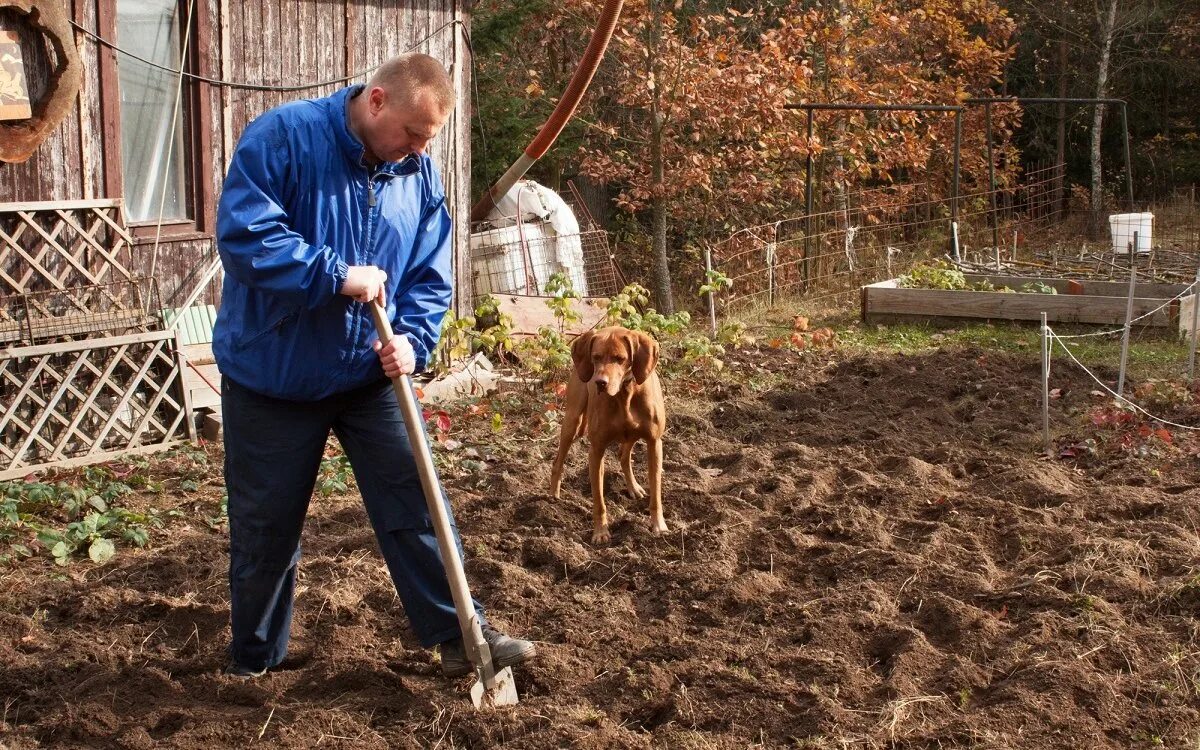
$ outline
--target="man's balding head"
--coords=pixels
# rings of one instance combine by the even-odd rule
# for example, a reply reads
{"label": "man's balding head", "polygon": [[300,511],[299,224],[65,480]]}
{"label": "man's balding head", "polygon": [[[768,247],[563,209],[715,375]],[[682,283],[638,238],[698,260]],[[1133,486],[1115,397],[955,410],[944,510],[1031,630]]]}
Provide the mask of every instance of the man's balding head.
{"label": "man's balding head", "polygon": [[368,90],[374,87],[380,87],[390,95],[400,97],[412,104],[424,93],[430,94],[442,112],[448,114],[455,106],[455,94],[452,82],[446,70],[438,60],[428,55],[420,53],[407,53],[388,60],[376,70],[367,86]]}
{"label": "man's balding head", "polygon": [[391,59],[377,69],[367,85],[352,101],[350,112],[351,128],[366,148],[366,159],[371,162],[398,161],[411,154],[421,154],[445,124],[455,104],[455,94],[452,82],[444,67],[435,58],[419,53],[408,53]]}

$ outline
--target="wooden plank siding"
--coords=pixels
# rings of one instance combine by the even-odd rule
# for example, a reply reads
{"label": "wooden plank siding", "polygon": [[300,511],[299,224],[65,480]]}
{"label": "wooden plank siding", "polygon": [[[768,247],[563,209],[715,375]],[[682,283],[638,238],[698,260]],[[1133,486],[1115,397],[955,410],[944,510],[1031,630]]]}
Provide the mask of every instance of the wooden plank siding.
{"label": "wooden plank siding", "polygon": [[[192,32],[188,70],[210,77],[257,84],[291,86],[349,77],[419,43],[418,49],[433,55],[449,67],[460,92],[455,114],[430,151],[446,182],[448,202],[456,224],[455,252],[460,306],[470,302],[467,216],[469,212],[470,63],[461,31],[452,20],[468,21],[469,0],[195,0],[197,23]],[[122,198],[119,92],[116,83],[121,56],[78,30],[74,38],[84,64],[83,85],[73,115],[63,122],[24,164],[0,163],[0,203]],[[214,212],[231,147],[249,121],[272,106],[298,98],[325,96],[347,84],[341,82],[297,92],[262,92],[185,80],[184,91],[190,106],[204,118],[192,128],[190,180],[193,187],[204,184],[205,204],[192,207],[194,223],[184,231],[163,227],[154,274],[163,306],[181,303],[191,291],[194,278],[216,257],[212,239]],[[116,42],[115,0],[69,0],[71,18],[80,25]],[[49,64],[46,51],[32,34],[22,34],[24,56],[34,99],[42,94]],[[148,275],[154,253],[154,225],[136,228],[133,264],[139,274]],[[19,13],[0,9],[0,28],[28,29]],[[211,282],[200,299],[201,303],[219,304],[219,282]]]}

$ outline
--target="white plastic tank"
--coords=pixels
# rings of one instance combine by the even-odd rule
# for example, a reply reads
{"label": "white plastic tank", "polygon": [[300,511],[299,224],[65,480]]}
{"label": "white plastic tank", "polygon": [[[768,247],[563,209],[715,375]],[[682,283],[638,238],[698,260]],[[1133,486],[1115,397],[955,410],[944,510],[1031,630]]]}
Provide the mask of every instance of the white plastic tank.
{"label": "white plastic tank", "polygon": [[553,260],[554,238],[543,230],[549,226],[541,223],[528,222],[493,229],[472,234],[470,242],[474,292],[477,297],[487,294],[541,294],[550,276],[556,271]]}
{"label": "white plastic tank", "polygon": [[1112,244],[1114,254],[1128,254],[1130,245],[1134,242],[1134,234],[1137,233],[1137,245],[1135,252],[1139,254],[1145,254],[1150,252],[1152,244],[1154,213],[1126,213],[1109,215]]}
{"label": "white plastic tank", "polygon": [[487,219],[495,229],[473,234],[471,239],[472,259],[476,294],[496,293],[543,294],[550,276],[561,271],[571,279],[576,292],[582,296],[588,294],[579,224],[570,208],[557,193],[531,180],[521,180],[499,200]]}

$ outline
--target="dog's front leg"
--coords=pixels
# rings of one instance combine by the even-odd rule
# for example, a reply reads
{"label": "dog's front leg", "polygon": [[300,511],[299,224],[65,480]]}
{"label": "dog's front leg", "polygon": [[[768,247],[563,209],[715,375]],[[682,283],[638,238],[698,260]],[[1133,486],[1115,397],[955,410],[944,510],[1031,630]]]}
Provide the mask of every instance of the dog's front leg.
{"label": "dog's front leg", "polygon": [[590,481],[593,498],[593,530],[592,543],[597,544],[607,544],[610,540],[610,535],[604,497],[604,466],[607,443],[600,441],[590,443],[589,452],[589,465]]}
{"label": "dog's front leg", "polygon": [[656,534],[669,531],[664,519],[662,503],[662,478],[663,446],[661,438],[648,441],[647,459],[648,467],[648,478],[650,485],[650,502],[651,530]]}
{"label": "dog's front leg", "polygon": [[638,483],[634,477],[632,466],[632,453],[637,441],[630,441],[622,444],[620,457],[627,487],[633,499],[642,499],[646,497],[646,490]]}

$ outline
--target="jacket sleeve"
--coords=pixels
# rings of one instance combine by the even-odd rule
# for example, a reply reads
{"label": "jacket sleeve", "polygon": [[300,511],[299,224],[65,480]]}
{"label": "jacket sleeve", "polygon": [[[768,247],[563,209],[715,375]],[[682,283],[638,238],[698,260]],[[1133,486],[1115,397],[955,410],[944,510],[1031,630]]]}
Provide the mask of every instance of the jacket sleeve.
{"label": "jacket sleeve", "polygon": [[407,335],[414,349],[417,373],[424,370],[428,365],[440,336],[442,321],[452,299],[452,223],[436,173],[432,173],[435,185],[438,189],[423,212],[421,224],[417,232],[412,260],[404,276],[404,284],[397,290],[395,315],[392,321],[394,329]]}
{"label": "jacket sleeve", "polygon": [[245,286],[265,290],[298,306],[313,308],[323,305],[337,294],[348,274],[347,264],[333,249],[309,244],[290,227],[286,197],[292,153],[283,122],[261,119],[246,129],[233,156],[218,205],[216,234],[218,248],[227,273]]}

